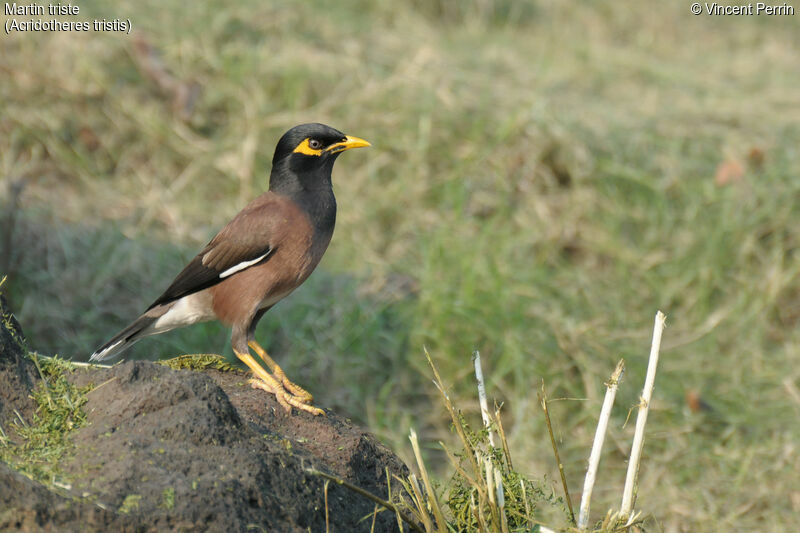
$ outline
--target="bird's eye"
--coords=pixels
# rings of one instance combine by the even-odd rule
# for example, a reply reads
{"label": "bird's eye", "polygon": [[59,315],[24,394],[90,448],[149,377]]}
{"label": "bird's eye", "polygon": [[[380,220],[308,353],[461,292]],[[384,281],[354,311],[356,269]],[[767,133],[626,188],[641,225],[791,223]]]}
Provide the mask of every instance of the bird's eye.
{"label": "bird's eye", "polygon": [[322,147],[322,143],[318,140],[314,139],[310,139],[308,142],[308,146],[312,149],[317,150],[315,149],[319,149]]}

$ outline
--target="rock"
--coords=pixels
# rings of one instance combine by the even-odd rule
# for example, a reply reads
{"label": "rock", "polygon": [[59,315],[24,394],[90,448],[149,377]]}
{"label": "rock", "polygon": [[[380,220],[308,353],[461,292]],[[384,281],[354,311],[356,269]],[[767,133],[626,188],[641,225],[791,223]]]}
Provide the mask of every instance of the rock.
{"label": "rock", "polygon": [[[54,489],[27,479],[0,462],[0,530],[101,531],[327,531],[324,480],[305,471],[310,467],[336,475],[385,499],[387,495],[386,473],[405,477],[409,472],[404,464],[370,434],[332,413],[316,417],[304,412],[285,413],[272,396],[248,386],[245,372],[174,370],[151,362],[126,362],[108,369],[78,369],[67,378],[77,386],[94,385],[83,408],[89,423],[70,433],[76,448],[59,462],[70,490]],[[330,531],[371,531],[374,503],[332,482],[327,489],[327,509]],[[3,413],[25,403],[37,377],[21,354],[3,344],[0,361],[0,387]],[[393,513],[379,512],[374,531],[397,531],[396,519]],[[0,339],[6,342],[6,327]]]}

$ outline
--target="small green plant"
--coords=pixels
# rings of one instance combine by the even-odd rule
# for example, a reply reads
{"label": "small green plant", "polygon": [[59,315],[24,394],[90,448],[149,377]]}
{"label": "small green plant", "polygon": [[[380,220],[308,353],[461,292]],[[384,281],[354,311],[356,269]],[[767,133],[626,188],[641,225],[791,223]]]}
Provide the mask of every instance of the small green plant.
{"label": "small green plant", "polygon": [[[412,431],[410,438],[423,483],[422,488],[414,475],[400,481],[405,491],[393,493],[394,504],[423,524],[426,532],[468,531],[500,533],[537,531],[540,525],[537,519],[537,509],[542,506],[550,507],[569,520],[569,515],[563,501],[546,484],[544,480],[533,480],[514,469],[507,441],[500,417],[500,408],[496,409],[493,418],[485,408],[484,419],[486,426],[479,430],[472,429],[451,399],[437,369],[426,349],[426,356],[446,410],[450,416],[452,429],[458,435],[461,451],[453,452],[444,443],[440,443],[456,473],[436,493],[421,454],[416,434]],[[497,432],[500,442],[496,442],[492,432]],[[444,500],[446,508],[439,502]]]}
{"label": "small green plant", "polygon": [[[451,461],[457,461],[459,466],[447,485],[448,493],[445,501],[452,516],[452,525],[459,531],[477,531],[490,530],[493,523],[511,531],[529,531],[534,527],[537,508],[543,505],[555,506],[562,515],[567,516],[563,498],[557,496],[544,480],[532,480],[513,469],[509,459],[500,448],[492,447],[488,439],[488,430],[474,431],[462,418],[461,422],[465,436],[469,439],[470,446],[457,454],[449,454]],[[484,460],[473,465],[467,458],[468,454],[481,456]],[[480,477],[467,473],[470,466],[478,468],[474,473]],[[498,488],[502,484],[502,500],[498,501]]]}
{"label": "small green plant", "polygon": [[[399,524],[405,523],[412,531],[430,533],[445,533],[453,531],[471,531],[493,533],[530,532],[541,530],[536,511],[542,506],[549,506],[568,521],[569,517],[563,499],[555,495],[544,481],[531,479],[514,469],[505,435],[499,415],[499,408],[495,411],[494,424],[491,428],[473,430],[448,395],[438,370],[426,350],[426,356],[445,407],[451,419],[451,427],[460,439],[461,451],[454,452],[440,442],[455,472],[443,485],[436,486],[432,481],[420,451],[416,434],[412,429],[410,437],[421,480],[413,474],[404,479],[394,476],[401,488],[393,488],[391,480],[388,487],[389,499],[384,500],[337,477],[312,469],[307,472],[333,481],[363,495],[397,516]],[[491,434],[492,429],[498,433],[501,441],[498,447]]]}
{"label": "small green plant", "polygon": [[119,512],[123,514],[129,514],[139,509],[139,504],[143,496],[136,494],[127,495],[119,509]]}
{"label": "small green plant", "polygon": [[13,468],[33,479],[47,484],[55,482],[62,474],[59,464],[64,456],[73,452],[74,445],[69,438],[70,432],[86,424],[86,414],[82,408],[87,400],[86,394],[92,389],[93,385],[79,387],[70,383],[66,376],[75,369],[70,363],[57,357],[49,358],[41,358],[35,353],[29,353],[28,357],[33,361],[41,377],[32,394],[36,409],[30,421],[26,421],[20,413],[12,424],[16,436],[14,440],[7,438],[0,440],[0,460],[6,462]]}
{"label": "small green plant", "polygon": [[162,504],[161,506],[167,510],[171,510],[174,508],[175,500],[175,491],[173,487],[168,487],[162,491]]}

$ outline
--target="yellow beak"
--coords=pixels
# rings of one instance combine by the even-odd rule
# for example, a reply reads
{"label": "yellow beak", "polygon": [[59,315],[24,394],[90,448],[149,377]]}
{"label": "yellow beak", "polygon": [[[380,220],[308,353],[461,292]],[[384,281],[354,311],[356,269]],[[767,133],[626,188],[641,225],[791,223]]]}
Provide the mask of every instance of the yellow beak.
{"label": "yellow beak", "polygon": [[354,148],[367,147],[372,146],[369,142],[363,139],[356,137],[350,136],[346,136],[346,140],[338,143],[333,144],[326,148],[325,151],[333,153],[337,153]]}

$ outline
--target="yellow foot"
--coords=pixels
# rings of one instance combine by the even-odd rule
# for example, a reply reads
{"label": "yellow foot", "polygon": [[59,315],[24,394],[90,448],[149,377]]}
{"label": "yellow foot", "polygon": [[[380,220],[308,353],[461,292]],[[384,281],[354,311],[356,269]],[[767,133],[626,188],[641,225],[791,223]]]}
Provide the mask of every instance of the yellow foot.
{"label": "yellow foot", "polygon": [[[268,364],[275,374],[270,374],[254,359],[250,353],[242,353],[234,350],[236,356],[251,369],[256,377],[247,381],[253,388],[259,388],[276,396],[277,401],[282,405],[287,412],[291,413],[292,406],[315,415],[324,414],[324,411],[311,405],[312,396],[302,388],[290,382],[270,357]],[[280,373],[275,372],[276,368]]]}
{"label": "yellow foot", "polygon": [[279,380],[285,389],[303,403],[308,404],[313,403],[313,397],[310,393],[300,386],[290,381],[280,367],[254,339],[247,344],[249,345],[268,366],[277,380]]}
{"label": "yellow foot", "polygon": [[300,410],[303,410],[316,416],[325,414],[323,410],[303,402],[299,397],[293,395],[281,387],[275,391],[270,384],[259,379],[252,378],[247,381],[254,388],[259,388],[275,395],[278,401],[284,408],[287,412],[291,412],[291,407],[293,406]]}

